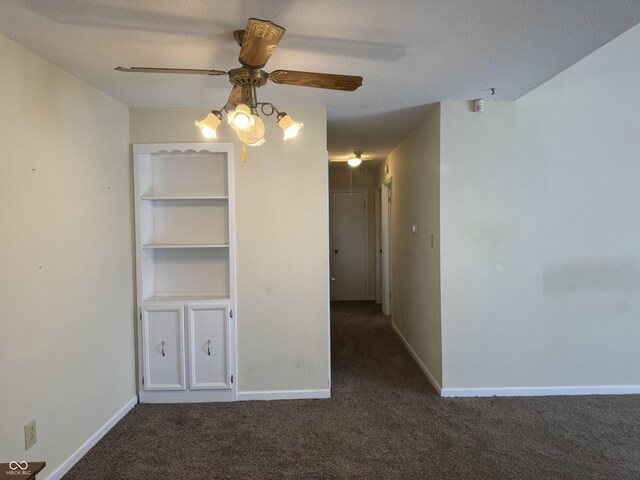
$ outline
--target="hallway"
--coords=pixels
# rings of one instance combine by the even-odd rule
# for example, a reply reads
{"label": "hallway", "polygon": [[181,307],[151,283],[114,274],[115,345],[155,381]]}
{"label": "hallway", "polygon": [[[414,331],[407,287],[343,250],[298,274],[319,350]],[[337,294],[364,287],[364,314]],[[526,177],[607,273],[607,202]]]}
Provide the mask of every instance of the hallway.
{"label": "hallway", "polygon": [[389,319],[379,313],[379,307],[370,302],[342,302],[332,304],[332,399],[236,403],[220,404],[138,405],[69,472],[65,479],[121,479],[125,478],[170,479],[320,479],[329,478],[386,479],[537,479],[640,478],[640,415],[636,396],[533,397],[521,398],[441,399],[392,331]]}

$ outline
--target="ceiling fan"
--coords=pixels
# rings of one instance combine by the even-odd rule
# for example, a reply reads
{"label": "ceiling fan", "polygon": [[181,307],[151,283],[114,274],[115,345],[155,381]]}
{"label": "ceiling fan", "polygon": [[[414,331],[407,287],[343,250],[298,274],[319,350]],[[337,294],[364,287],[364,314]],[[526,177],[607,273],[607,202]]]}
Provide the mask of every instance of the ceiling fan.
{"label": "ceiling fan", "polygon": [[[216,76],[227,75],[233,87],[226,103],[221,110],[214,110],[204,121],[210,120],[208,134],[200,124],[204,134],[210,138],[216,138],[215,131],[222,118],[222,110],[235,113],[229,116],[230,123],[243,143],[250,145],[257,145],[263,143],[264,125],[256,130],[255,125],[262,123],[257,114],[258,105],[265,116],[278,112],[277,120],[285,132],[285,140],[294,136],[302,125],[295,122],[284,112],[279,112],[271,103],[257,102],[256,89],[266,84],[268,80],[276,84],[300,86],[347,91],[353,91],[362,85],[362,76],[355,76],[285,70],[276,70],[270,73],[263,70],[285,32],[285,28],[266,20],[249,18],[245,30],[236,30],[233,35],[241,48],[238,60],[242,66],[228,71],[219,70],[143,67],[116,67],[115,70],[124,72],[188,74]],[[240,133],[248,129],[252,129],[251,135],[240,136]],[[271,107],[271,111],[265,110],[265,106]]]}

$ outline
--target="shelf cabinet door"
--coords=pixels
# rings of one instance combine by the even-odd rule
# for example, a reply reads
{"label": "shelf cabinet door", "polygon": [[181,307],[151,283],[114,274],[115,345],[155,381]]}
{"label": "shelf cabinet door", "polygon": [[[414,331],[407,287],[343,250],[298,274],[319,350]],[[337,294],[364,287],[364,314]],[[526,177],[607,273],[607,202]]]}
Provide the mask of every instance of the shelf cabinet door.
{"label": "shelf cabinet door", "polygon": [[190,305],[187,307],[189,326],[190,376],[190,389],[230,389],[229,357],[229,307],[225,305]]}
{"label": "shelf cabinet door", "polygon": [[184,320],[184,306],[159,306],[157,307],[145,307],[142,311],[142,325],[144,376],[144,390],[185,390]]}

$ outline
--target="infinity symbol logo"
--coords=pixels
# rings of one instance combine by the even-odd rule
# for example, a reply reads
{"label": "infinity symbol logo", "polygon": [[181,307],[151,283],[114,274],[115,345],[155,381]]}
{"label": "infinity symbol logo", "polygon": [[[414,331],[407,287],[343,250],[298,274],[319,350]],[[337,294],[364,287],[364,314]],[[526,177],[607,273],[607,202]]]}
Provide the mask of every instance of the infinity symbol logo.
{"label": "infinity symbol logo", "polygon": [[24,471],[28,468],[28,463],[25,461],[20,462],[12,461],[9,464],[9,468],[12,470],[20,469]]}

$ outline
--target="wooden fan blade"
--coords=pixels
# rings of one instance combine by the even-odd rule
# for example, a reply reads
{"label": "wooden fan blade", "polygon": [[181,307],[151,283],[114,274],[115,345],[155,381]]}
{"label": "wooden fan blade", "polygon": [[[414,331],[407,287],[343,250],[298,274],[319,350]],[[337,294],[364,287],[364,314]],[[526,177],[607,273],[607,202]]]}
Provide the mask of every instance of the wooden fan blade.
{"label": "wooden fan blade", "polygon": [[167,68],[145,67],[117,67],[113,70],[125,72],[144,73],[158,73],[181,74],[210,75],[210,76],[227,75],[227,72],[218,70],[192,69]]}
{"label": "wooden fan blade", "polygon": [[303,86],[317,88],[331,89],[347,91],[353,91],[362,85],[362,76],[355,76],[296,71],[282,70],[277,70],[269,74],[269,79],[275,83],[280,84]]}
{"label": "wooden fan blade", "polygon": [[[235,108],[235,104],[240,103],[242,100],[242,87],[237,85],[232,88],[227,103],[225,106],[225,110],[229,111],[230,110],[234,110]],[[226,108],[228,104],[234,104],[234,106],[233,107],[229,107],[229,109]]]}
{"label": "wooden fan blade", "polygon": [[239,60],[245,67],[261,69],[265,66],[285,32],[284,28],[266,20],[250,18],[242,37],[242,44],[239,56]]}

